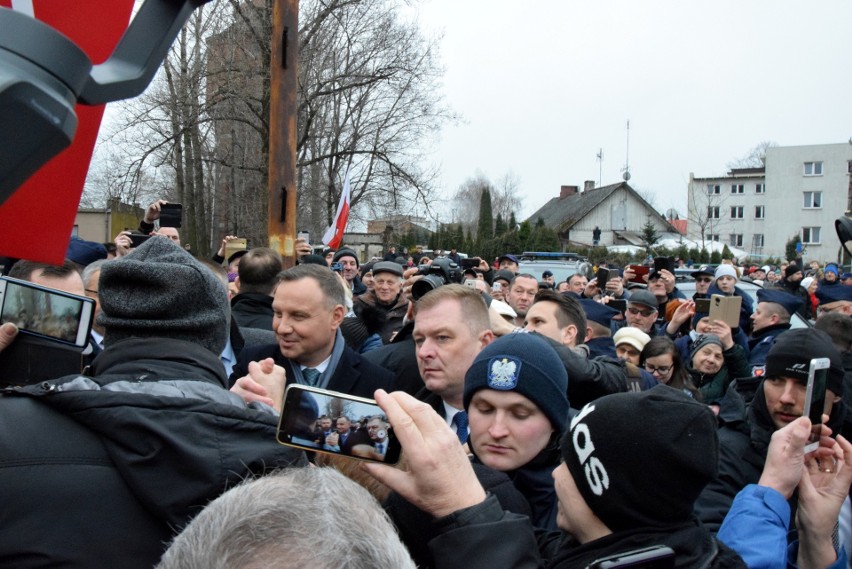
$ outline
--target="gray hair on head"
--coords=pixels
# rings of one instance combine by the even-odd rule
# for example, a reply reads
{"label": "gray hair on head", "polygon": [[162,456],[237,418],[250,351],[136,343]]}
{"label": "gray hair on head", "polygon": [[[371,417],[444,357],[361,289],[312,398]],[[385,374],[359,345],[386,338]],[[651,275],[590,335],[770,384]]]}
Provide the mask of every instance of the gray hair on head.
{"label": "gray hair on head", "polygon": [[158,569],[252,569],[268,568],[293,569],[308,567],[346,569],[365,569],[379,567],[414,569],[415,565],[387,516],[377,502],[365,489],[332,468],[292,468],[242,484],[230,490],[209,504],[175,539],[161,560]]}

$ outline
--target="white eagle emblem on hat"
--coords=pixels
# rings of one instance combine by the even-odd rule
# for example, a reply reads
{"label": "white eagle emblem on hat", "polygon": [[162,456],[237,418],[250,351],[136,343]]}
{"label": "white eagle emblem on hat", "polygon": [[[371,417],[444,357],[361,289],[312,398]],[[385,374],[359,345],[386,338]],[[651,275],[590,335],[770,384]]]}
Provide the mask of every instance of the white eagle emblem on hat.
{"label": "white eagle emblem on hat", "polygon": [[497,390],[513,390],[517,385],[518,377],[522,362],[519,360],[505,356],[492,359],[489,366],[488,379],[487,383],[490,388]]}

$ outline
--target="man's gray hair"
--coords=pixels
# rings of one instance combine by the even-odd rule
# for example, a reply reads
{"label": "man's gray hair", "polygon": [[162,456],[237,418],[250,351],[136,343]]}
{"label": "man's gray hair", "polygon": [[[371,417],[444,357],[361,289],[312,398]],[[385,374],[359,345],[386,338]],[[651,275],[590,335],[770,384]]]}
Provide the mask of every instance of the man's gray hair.
{"label": "man's gray hair", "polygon": [[293,468],[243,484],[227,492],[212,502],[178,535],[161,560],[158,569],[227,569],[330,567],[342,569],[371,569],[376,567],[415,568],[414,563],[387,516],[377,502],[364,488],[331,468]]}
{"label": "man's gray hair", "polygon": [[83,270],[81,274],[85,289],[90,289],[90,282],[93,276],[100,271],[102,267],[105,263],[109,261],[108,259],[101,259],[87,265]]}

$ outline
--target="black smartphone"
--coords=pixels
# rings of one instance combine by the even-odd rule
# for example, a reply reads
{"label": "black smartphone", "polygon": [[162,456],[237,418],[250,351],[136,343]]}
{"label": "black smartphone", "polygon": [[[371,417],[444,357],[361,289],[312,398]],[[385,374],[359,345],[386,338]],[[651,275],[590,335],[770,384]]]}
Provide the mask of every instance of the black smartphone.
{"label": "black smartphone", "polygon": [[619,311],[623,313],[627,310],[627,300],[621,299],[611,299],[606,305],[610,307]]}
{"label": "black smartphone", "polygon": [[675,261],[674,257],[654,257],[654,272],[657,273],[664,269],[674,274],[675,266]]}
{"label": "black smartphone", "polygon": [[709,314],[710,310],[711,302],[709,298],[695,299],[695,313]]}
{"label": "black smartphone", "polygon": [[675,566],[675,555],[673,550],[666,546],[658,545],[617,554],[596,560],[589,565],[589,569],[609,569],[620,568],[643,569],[673,569]]}
{"label": "black smartphone", "polygon": [[460,265],[463,269],[474,268],[478,268],[481,262],[480,258],[476,257],[468,258],[461,259],[461,263]]}
{"label": "black smartphone", "polygon": [[146,242],[151,236],[138,233],[132,233],[129,235],[130,239],[132,248],[136,248],[140,246]]}
{"label": "black smartphone", "polygon": [[610,273],[608,269],[604,268],[599,268],[596,273],[597,285],[599,288],[603,290],[610,277]]}
{"label": "black smartphone", "polygon": [[812,432],[804,449],[806,453],[816,450],[819,445],[822,417],[824,411],[828,374],[831,361],[827,358],[815,358],[810,360],[804,410],[812,424]]}
{"label": "black smartphone", "polygon": [[277,435],[278,443],[306,450],[395,465],[399,460],[401,447],[385,414],[374,400],[292,383],[286,388]]}
{"label": "black smartphone", "polygon": [[171,227],[180,228],[182,219],[182,204],[170,203],[162,205],[160,209],[160,216],[159,221],[161,227]]}
{"label": "black smartphone", "polygon": [[0,277],[0,323],[13,322],[22,333],[81,348],[87,346],[94,310],[94,301],[89,298],[75,295],[36,284],[7,277]]}

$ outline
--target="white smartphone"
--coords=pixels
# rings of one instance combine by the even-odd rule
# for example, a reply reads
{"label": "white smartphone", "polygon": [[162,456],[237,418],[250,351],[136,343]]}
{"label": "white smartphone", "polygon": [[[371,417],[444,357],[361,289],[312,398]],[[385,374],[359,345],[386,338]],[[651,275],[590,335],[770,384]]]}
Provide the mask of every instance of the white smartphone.
{"label": "white smartphone", "polygon": [[808,416],[812,423],[812,432],[804,449],[805,453],[811,452],[817,449],[819,445],[822,417],[824,411],[828,374],[831,361],[827,358],[815,358],[810,360],[807,386],[803,414]]}
{"label": "white smartphone", "polygon": [[297,233],[297,239],[304,239],[306,243],[310,245],[310,233],[307,231],[301,231]]}
{"label": "white smartphone", "polygon": [[494,292],[498,292],[502,290],[502,283],[498,282],[494,282],[492,286],[492,291]]}
{"label": "white smartphone", "polygon": [[82,348],[87,345],[94,311],[94,301],[89,298],[75,295],[36,284],[7,277],[0,277],[0,324],[12,321],[23,333]]}

